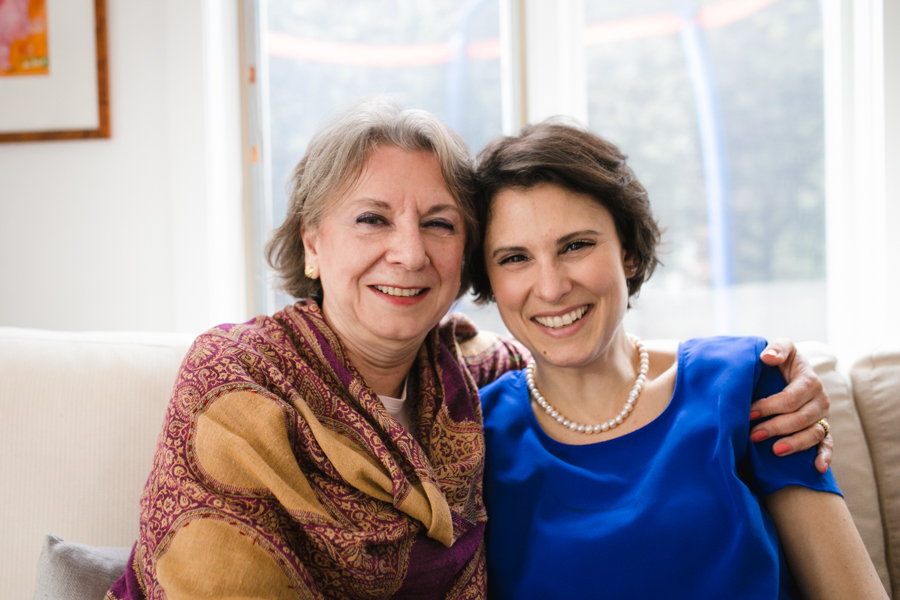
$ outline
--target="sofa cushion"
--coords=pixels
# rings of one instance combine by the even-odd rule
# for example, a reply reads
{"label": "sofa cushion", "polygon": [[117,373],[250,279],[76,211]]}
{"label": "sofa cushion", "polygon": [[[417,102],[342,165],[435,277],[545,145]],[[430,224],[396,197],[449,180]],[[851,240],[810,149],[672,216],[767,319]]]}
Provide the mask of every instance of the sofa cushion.
{"label": "sofa cushion", "polygon": [[885,549],[890,573],[893,599],[900,598],[900,435],[897,430],[900,423],[900,351],[874,353],[858,360],[852,368],[850,373],[856,403],[871,453],[877,482],[881,514],[884,524]]}
{"label": "sofa cushion", "polygon": [[38,564],[37,577],[34,600],[98,600],[102,598],[117,579],[125,572],[131,549],[127,547],[101,547],[97,548],[81,544],[66,542],[56,535],[47,534],[44,539],[44,543]]}

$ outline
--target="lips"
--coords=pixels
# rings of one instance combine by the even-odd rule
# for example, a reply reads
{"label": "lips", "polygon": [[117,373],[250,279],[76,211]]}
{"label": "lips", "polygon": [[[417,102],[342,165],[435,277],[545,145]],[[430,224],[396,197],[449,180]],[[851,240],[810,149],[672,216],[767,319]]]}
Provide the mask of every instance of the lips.
{"label": "lips", "polygon": [[396,297],[413,297],[421,294],[428,288],[403,288],[379,285],[373,285],[372,287],[378,291],[386,295]]}
{"label": "lips", "polygon": [[569,325],[581,319],[588,310],[589,306],[582,306],[563,315],[557,316],[540,317],[536,316],[532,318],[542,326],[553,329],[558,329]]}

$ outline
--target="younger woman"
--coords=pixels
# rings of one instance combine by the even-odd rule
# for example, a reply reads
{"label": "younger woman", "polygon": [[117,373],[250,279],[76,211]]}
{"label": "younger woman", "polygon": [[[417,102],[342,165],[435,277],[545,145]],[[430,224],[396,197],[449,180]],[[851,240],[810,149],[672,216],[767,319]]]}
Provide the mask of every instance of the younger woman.
{"label": "younger woman", "polygon": [[490,516],[487,537],[490,598],[794,598],[887,598],[830,472],[822,475],[813,466],[814,450],[777,459],[771,441],[753,444],[746,424],[751,402],[778,392],[785,385],[780,373],[758,360],[766,342],[756,338],[713,338],[684,341],[675,353],[650,351],[625,332],[622,321],[630,302],[657,265],[658,230],[644,190],[615,146],[581,129],[550,122],[524,129],[519,137],[498,139],[479,154],[478,176],[484,193],[481,219],[485,226],[483,257],[475,258],[475,289],[482,300],[495,299],[506,326],[534,357],[526,370],[508,373],[482,390],[487,448],[485,496]]}

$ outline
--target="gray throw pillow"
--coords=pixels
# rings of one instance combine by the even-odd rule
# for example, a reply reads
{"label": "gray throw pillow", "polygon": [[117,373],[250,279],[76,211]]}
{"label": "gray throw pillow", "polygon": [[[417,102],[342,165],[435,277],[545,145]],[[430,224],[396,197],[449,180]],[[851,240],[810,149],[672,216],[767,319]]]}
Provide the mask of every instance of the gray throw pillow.
{"label": "gray throw pillow", "polygon": [[46,534],[41,555],[39,560],[34,600],[102,600],[109,589],[126,570],[131,548],[105,547],[94,547],[82,544],[66,542],[56,535]]}

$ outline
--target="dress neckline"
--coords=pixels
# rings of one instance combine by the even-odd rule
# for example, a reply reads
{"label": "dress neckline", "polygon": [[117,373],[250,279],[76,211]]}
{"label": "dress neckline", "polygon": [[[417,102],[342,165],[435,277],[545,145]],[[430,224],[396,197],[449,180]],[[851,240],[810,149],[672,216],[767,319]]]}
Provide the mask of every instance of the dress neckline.
{"label": "dress neckline", "polygon": [[517,373],[517,384],[520,389],[520,397],[524,397],[526,401],[522,405],[523,409],[527,411],[527,415],[529,427],[534,430],[538,438],[544,446],[552,450],[563,451],[567,453],[578,452],[596,452],[598,448],[610,449],[623,445],[630,445],[633,441],[645,436],[654,434],[659,428],[670,426],[673,419],[673,414],[681,403],[681,389],[683,388],[684,364],[685,359],[684,342],[679,342],[676,358],[677,368],[675,384],[672,395],[663,411],[653,419],[637,429],[614,438],[602,439],[601,433],[596,441],[588,444],[570,444],[556,440],[546,433],[544,429],[538,421],[531,404],[531,397],[525,381],[524,370]]}

